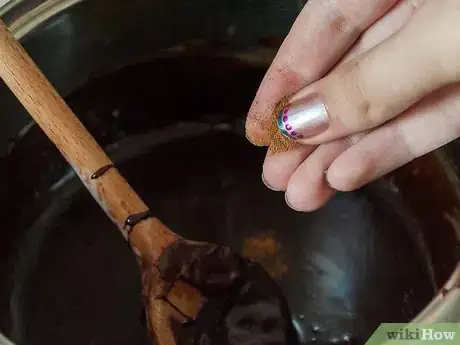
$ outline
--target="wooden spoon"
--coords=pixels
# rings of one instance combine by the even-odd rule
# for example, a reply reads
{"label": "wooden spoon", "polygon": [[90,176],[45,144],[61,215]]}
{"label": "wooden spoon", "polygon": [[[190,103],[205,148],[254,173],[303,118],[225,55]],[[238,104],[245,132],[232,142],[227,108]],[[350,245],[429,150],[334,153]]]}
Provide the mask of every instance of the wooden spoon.
{"label": "wooden spoon", "polygon": [[204,301],[199,291],[192,287],[177,281],[165,297],[161,289],[162,283],[159,274],[157,263],[165,248],[182,239],[151,214],[145,204],[114,166],[112,162],[39,69],[20,44],[14,38],[4,23],[0,19],[0,76],[33,118],[58,149],[75,171],[87,189],[130,244],[139,261],[143,278],[143,286],[150,331],[154,333],[157,343],[161,345],[174,345],[175,341],[170,326],[170,319],[182,320],[185,316],[194,320]]}

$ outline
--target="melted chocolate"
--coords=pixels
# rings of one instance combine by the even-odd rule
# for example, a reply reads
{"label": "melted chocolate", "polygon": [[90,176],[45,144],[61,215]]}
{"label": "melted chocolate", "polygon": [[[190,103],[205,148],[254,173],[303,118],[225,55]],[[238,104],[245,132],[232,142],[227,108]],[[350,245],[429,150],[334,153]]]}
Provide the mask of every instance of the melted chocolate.
{"label": "melted chocolate", "polygon": [[106,173],[109,170],[115,166],[113,164],[109,164],[100,168],[95,172],[92,174],[91,179],[96,179],[100,177]]}
{"label": "melted chocolate", "polygon": [[146,219],[153,217],[153,213],[149,210],[142,212],[128,216],[126,220],[125,219],[124,227],[125,229],[129,227],[130,227],[130,230],[136,225],[140,222]]}
{"label": "melted chocolate", "polygon": [[294,345],[299,343],[295,330],[292,323],[292,318],[286,301],[279,286],[269,275],[260,264],[244,258],[232,252],[230,248],[209,244],[193,244],[185,242],[177,242],[165,250],[159,261],[159,270],[163,279],[172,283],[177,280],[181,280],[199,289],[207,300],[194,323],[195,329],[193,337],[195,345],[283,345],[287,344]]}

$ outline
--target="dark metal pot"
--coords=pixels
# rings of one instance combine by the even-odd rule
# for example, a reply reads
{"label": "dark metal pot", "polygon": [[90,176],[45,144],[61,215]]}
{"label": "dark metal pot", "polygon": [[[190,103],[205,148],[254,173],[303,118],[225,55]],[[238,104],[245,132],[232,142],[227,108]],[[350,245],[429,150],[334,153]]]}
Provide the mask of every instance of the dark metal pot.
{"label": "dark metal pot", "polygon": [[[302,344],[362,344],[381,322],[440,321],[459,321],[460,297],[459,291],[460,271],[455,271],[459,258],[458,153],[457,142],[413,162],[393,174],[354,193],[340,194],[324,208],[311,214],[301,214],[286,208],[283,195],[266,190],[259,177],[265,150],[251,146],[244,138],[244,117],[260,80],[303,3],[297,0],[270,3],[260,0],[136,1],[90,0],[11,1],[1,9],[3,18],[56,87],[148,204],[170,227],[189,238],[229,244],[245,254],[257,258],[278,279],[290,303]],[[115,344],[149,343],[142,322],[139,271],[128,247],[39,128],[34,124],[4,85],[0,89],[1,119],[0,140],[3,156],[0,169],[3,179],[1,198],[4,223],[0,251],[0,329],[17,344]]]}

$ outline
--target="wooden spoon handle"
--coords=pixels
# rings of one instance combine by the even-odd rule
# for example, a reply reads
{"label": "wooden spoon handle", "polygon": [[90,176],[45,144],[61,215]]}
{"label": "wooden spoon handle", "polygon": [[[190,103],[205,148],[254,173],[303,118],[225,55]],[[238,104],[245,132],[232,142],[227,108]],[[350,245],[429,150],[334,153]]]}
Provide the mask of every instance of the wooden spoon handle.
{"label": "wooden spoon handle", "polygon": [[[0,76],[40,127],[52,141],[79,176],[86,187],[105,212],[121,231],[126,239],[130,227],[125,224],[129,216],[147,211],[147,206],[119,173],[116,168],[111,168],[98,177],[93,175],[103,167],[113,166],[112,162],[39,69],[23,48],[12,35],[4,23],[0,19]],[[156,260],[161,253],[164,247],[175,241],[179,237],[156,219],[152,217],[138,223],[130,238],[131,244],[139,255],[146,256],[151,260]],[[150,230],[144,232],[142,228]]]}

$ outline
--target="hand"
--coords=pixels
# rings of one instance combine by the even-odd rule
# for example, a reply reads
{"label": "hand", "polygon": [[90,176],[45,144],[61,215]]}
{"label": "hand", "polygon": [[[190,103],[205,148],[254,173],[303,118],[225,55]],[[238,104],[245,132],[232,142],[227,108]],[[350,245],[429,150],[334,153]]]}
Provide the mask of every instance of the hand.
{"label": "hand", "polygon": [[247,118],[246,127],[248,140],[269,146],[272,137],[264,124],[272,115],[276,104],[283,96],[295,93],[290,100],[286,118],[280,117],[281,128],[286,128],[300,145],[289,151],[276,154],[268,153],[263,168],[263,179],[271,189],[286,191],[286,200],[291,207],[300,211],[313,211],[324,205],[337,191],[352,191],[437,148],[460,136],[460,0],[348,0],[336,1],[310,0],[297,19],[262,82]]}

